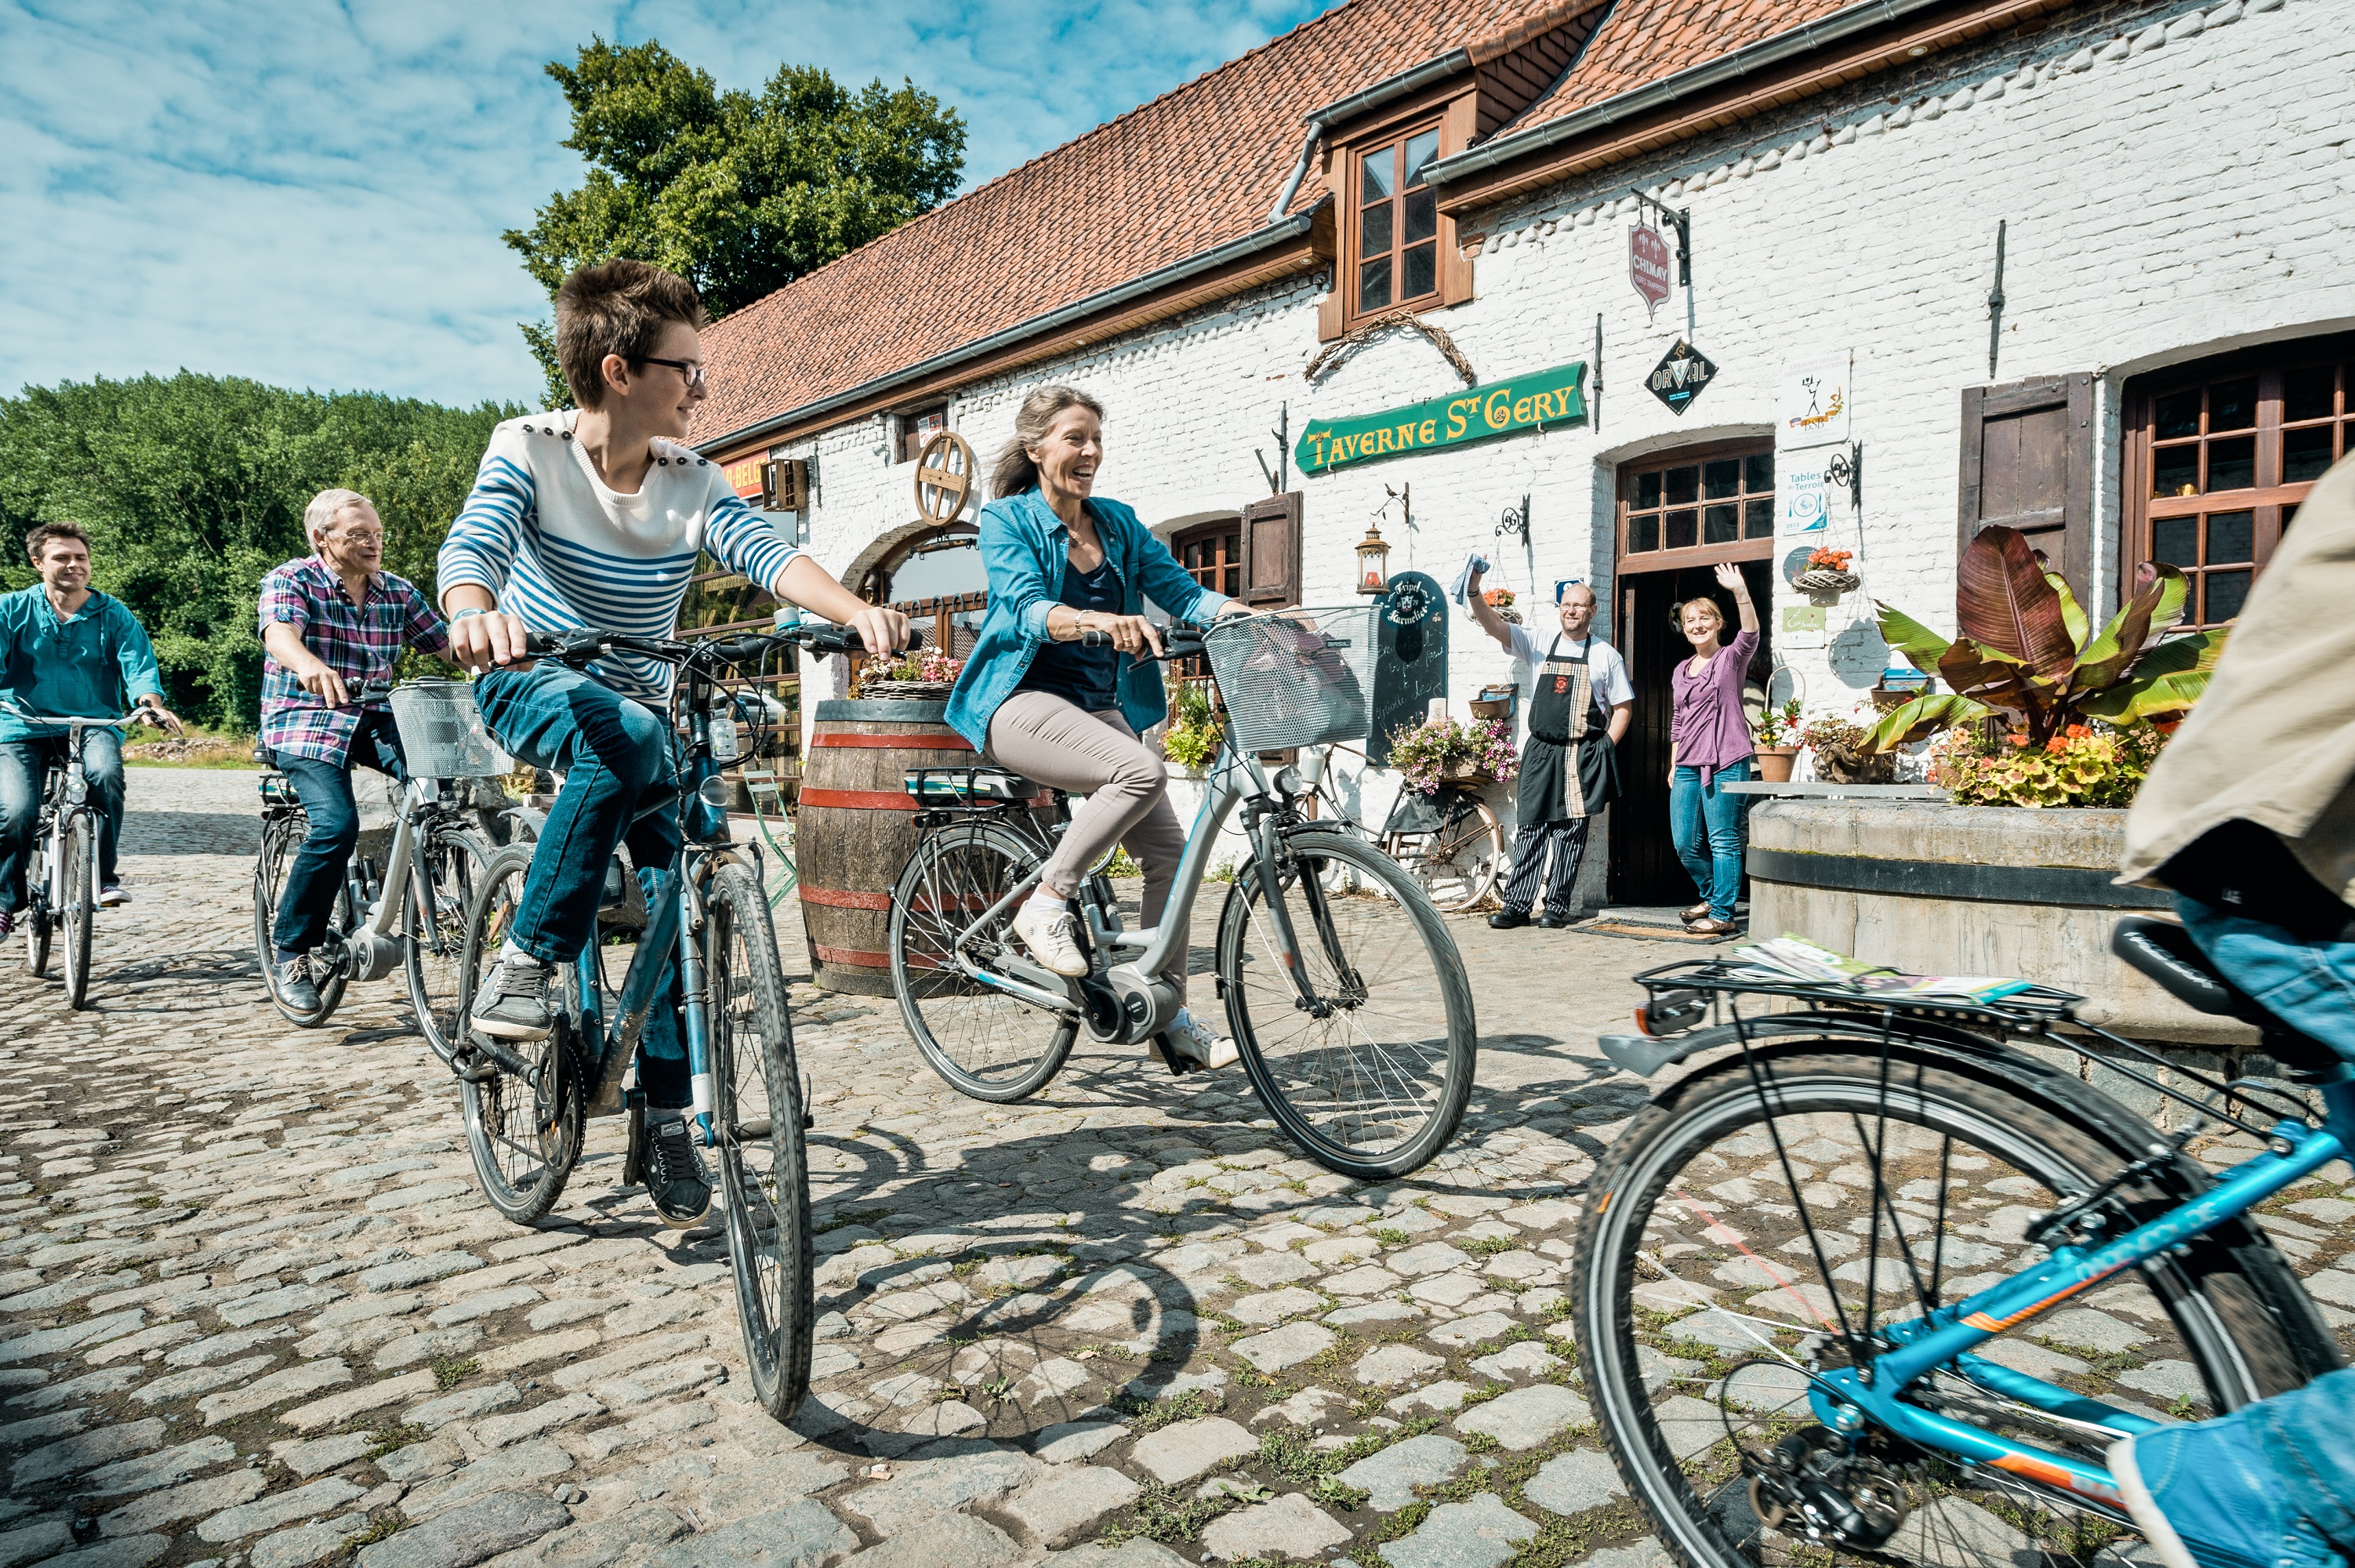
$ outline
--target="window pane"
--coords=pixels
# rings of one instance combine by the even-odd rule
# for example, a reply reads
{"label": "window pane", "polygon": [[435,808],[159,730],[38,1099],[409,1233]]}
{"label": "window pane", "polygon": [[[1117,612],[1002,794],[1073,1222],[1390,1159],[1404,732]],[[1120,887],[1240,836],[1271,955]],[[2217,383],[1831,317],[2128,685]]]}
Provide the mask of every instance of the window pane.
{"label": "window pane", "polygon": [[2157,519],[2153,524],[2153,560],[2187,569],[2199,565],[2197,543],[2197,520],[2194,517]]}
{"label": "window pane", "polygon": [[2245,603],[2252,581],[2251,573],[2244,571],[2208,574],[2204,580],[2204,608],[2202,619],[2207,624],[2232,620],[2240,613]]}
{"label": "window pane", "polygon": [[1666,498],[1670,505],[1689,503],[1697,498],[1699,468],[1696,464],[1676,467],[1666,472]]}
{"label": "window pane", "polygon": [[1657,471],[1640,474],[1636,479],[1635,507],[1646,509],[1657,508],[1662,503],[1662,475]]}
{"label": "window pane", "polygon": [[2210,389],[2209,429],[2211,432],[2254,428],[2256,413],[2256,378],[2251,377],[2229,382],[2217,383]]}
{"label": "window pane", "polygon": [[1629,549],[1632,554],[1654,551],[1659,548],[1659,518],[1657,513],[1631,516],[1629,523]]}
{"label": "window pane", "polygon": [[1369,258],[1383,255],[1391,250],[1393,241],[1393,204],[1385,202],[1367,208],[1361,214],[1360,255]]}
{"label": "window pane", "polygon": [[1744,460],[1746,492],[1753,494],[1770,493],[1774,487],[1774,460],[1771,452],[1751,455]]}
{"label": "window pane", "polygon": [[2195,443],[2181,445],[2159,448],[2153,453],[2153,496],[2168,497],[2198,494],[2197,475],[2198,446]]}
{"label": "window pane", "polygon": [[1393,145],[1366,155],[1361,165],[1361,204],[1386,198],[1393,193],[1394,158],[1396,149]]}
{"label": "window pane", "polygon": [[1688,509],[1666,513],[1664,519],[1664,538],[1666,548],[1672,549],[1690,548],[1696,544],[1698,512]]}
{"label": "window pane", "polygon": [[2254,486],[2254,437],[2245,436],[2208,443],[2208,493]]}
{"label": "window pane", "polygon": [[1774,502],[1770,499],[1757,499],[1745,502],[1745,537],[1752,539],[1771,538],[1774,531]]}
{"label": "window pane", "polygon": [[1707,507],[1704,517],[1703,543],[1713,544],[1734,542],[1738,537],[1739,508],[1732,504]]}
{"label": "window pane", "polygon": [[2292,421],[2331,417],[2334,413],[2335,366],[2324,365],[2288,370],[2284,377],[2284,421]]}
{"label": "window pane", "polygon": [[1391,261],[1385,257],[1379,260],[1363,263],[1360,270],[1359,307],[1361,311],[1369,311],[1387,306],[1391,302]]}
{"label": "window pane", "polygon": [[1405,144],[1405,176],[1402,187],[1412,188],[1421,184],[1423,168],[1435,158],[1439,133],[1433,130],[1409,138]]}
{"label": "window pane", "polygon": [[1738,459],[1725,459],[1710,462],[1703,468],[1704,495],[1710,499],[1727,498],[1736,495],[1739,484],[1741,464]]}
{"label": "window pane", "polygon": [[2163,440],[2199,434],[2200,389],[2194,388],[2156,400],[2154,414],[2155,437]]}
{"label": "window pane", "polygon": [[1407,244],[1432,238],[1436,232],[1435,194],[1427,188],[1409,193],[1403,203],[1405,211],[1402,239]]}
{"label": "window pane", "polygon": [[2254,512],[2244,510],[2232,513],[2211,515],[2208,520],[2205,563],[2209,565],[2253,561]]}
{"label": "window pane", "polygon": [[1435,243],[1426,243],[1406,251],[1403,256],[1401,298],[1414,298],[1431,294],[1436,291],[1435,262]]}
{"label": "window pane", "polygon": [[2318,478],[2331,464],[2333,458],[2333,426],[2327,424],[2283,432],[2283,480],[2285,484],[2307,482]]}

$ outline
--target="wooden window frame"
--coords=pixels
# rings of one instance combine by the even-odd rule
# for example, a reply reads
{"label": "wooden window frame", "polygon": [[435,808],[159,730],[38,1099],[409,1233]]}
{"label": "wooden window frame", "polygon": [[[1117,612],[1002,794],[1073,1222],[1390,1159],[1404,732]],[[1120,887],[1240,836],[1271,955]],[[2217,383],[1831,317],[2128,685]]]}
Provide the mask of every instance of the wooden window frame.
{"label": "wooden window frame", "polygon": [[899,445],[898,461],[904,464],[916,461],[928,436],[919,432],[920,421],[935,414],[942,420],[940,430],[948,430],[947,419],[949,403],[944,400],[908,411],[899,418]]}
{"label": "wooden window frame", "polygon": [[[2355,334],[2338,334],[2279,342],[2189,362],[2137,377],[2126,383],[2123,403],[2121,480],[2123,503],[2118,560],[2120,582],[2129,587],[2139,566],[2153,560],[2155,524],[2166,520],[2248,510],[2255,514],[2249,574],[2253,583],[2266,569],[2290,518],[2315,482],[2283,482],[2283,381],[2287,371],[2325,364],[2341,365],[2334,423],[2338,457],[2355,450]],[[2200,444],[2204,483],[2205,447],[2243,432],[2207,432],[2204,402],[2200,436],[2161,443],[2155,436],[2157,404],[2172,394],[2253,375],[2258,381],[2256,418],[2246,432],[2254,437],[2256,483],[2249,488],[2161,497],[2151,495],[2157,447]],[[2201,601],[2196,598],[2179,625],[2185,630],[2230,624],[2192,618]],[[2197,587],[2211,570],[2203,565],[2185,570]],[[2323,424],[2299,421],[2301,429]]]}
{"label": "wooden window frame", "polygon": [[[1167,542],[1171,554],[1197,582],[1214,592],[1227,593],[1226,581],[1231,581],[1239,595],[1244,581],[1244,544],[1246,523],[1241,511],[1225,517],[1195,524],[1172,533]],[[1187,549],[1209,540],[1218,540],[1229,547],[1216,565],[1209,569],[1222,581],[1206,581],[1200,569],[1187,565]],[[1210,671],[1206,656],[1198,655],[1178,662],[1179,678],[1197,685],[1210,680]]]}
{"label": "wooden window frame", "polygon": [[[1638,552],[1629,551],[1628,528],[1634,486],[1639,475],[1716,460],[1776,454],[1774,438],[1770,435],[1678,446],[1620,462],[1616,477],[1614,508],[1614,576],[1774,558],[1775,540],[1772,533],[1763,538],[1742,538],[1721,543]],[[1709,504],[1698,496],[1693,505],[1697,511]],[[1775,476],[1778,486],[1782,476],[1778,461]],[[1765,498],[1772,499],[1779,491],[1769,491]]]}
{"label": "wooden window frame", "polygon": [[[1319,339],[1334,340],[1361,322],[1402,309],[1417,314],[1463,304],[1474,297],[1473,262],[1464,255],[1455,219],[1440,210],[1436,216],[1436,287],[1428,293],[1364,311],[1358,304],[1359,269],[1361,258],[1359,186],[1361,165],[1367,155],[1401,143],[1412,136],[1436,130],[1439,139],[1436,159],[1465,150],[1477,120],[1478,93],[1465,92],[1453,98],[1422,102],[1371,129],[1353,132],[1333,143],[1327,165],[1327,185],[1334,192],[1336,252],[1332,285],[1319,312]],[[1395,240],[1389,254],[1402,256],[1403,245]]]}

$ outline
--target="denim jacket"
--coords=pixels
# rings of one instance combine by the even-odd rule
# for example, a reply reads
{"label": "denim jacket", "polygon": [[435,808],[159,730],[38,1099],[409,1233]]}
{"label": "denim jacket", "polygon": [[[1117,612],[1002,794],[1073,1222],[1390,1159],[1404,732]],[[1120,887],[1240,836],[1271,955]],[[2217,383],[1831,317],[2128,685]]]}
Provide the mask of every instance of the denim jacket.
{"label": "denim jacket", "polygon": [[[983,627],[948,701],[946,721],[979,751],[986,749],[988,723],[1001,703],[1016,690],[1048,635],[1048,614],[1060,600],[1070,532],[1036,488],[989,503],[978,516],[978,544],[987,573],[989,602]],[[1087,501],[1107,559],[1120,580],[1123,614],[1140,614],[1146,595],[1178,620],[1208,621],[1228,602],[1226,596],[1203,589],[1125,505],[1098,498]],[[1127,661],[1117,682],[1121,711],[1140,733],[1166,717],[1166,701],[1160,667],[1150,659]]]}

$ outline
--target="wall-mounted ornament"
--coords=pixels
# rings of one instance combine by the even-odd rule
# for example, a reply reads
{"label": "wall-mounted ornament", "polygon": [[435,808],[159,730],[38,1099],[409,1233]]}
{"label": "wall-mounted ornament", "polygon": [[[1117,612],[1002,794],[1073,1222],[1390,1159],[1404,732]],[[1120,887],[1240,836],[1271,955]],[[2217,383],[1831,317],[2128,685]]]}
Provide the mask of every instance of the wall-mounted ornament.
{"label": "wall-mounted ornament", "polygon": [[951,431],[941,431],[928,438],[919,453],[914,485],[916,506],[921,518],[942,526],[957,520],[968,504],[977,471],[972,449],[960,435]]}
{"label": "wall-mounted ornament", "polygon": [[1672,412],[1680,416],[1703,389],[1715,378],[1718,367],[1680,336],[1647,378],[1646,385]]}

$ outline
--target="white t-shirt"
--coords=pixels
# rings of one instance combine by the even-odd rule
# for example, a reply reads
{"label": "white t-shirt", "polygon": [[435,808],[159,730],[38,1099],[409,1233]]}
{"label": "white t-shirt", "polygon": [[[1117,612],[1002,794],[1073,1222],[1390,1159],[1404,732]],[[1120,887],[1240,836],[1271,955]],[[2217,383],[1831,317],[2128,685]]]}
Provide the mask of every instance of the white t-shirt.
{"label": "white t-shirt", "polygon": [[1590,681],[1605,709],[1634,701],[1634,690],[1623,658],[1614,647],[1591,637],[1573,640],[1554,633],[1540,640],[1523,626],[1508,623],[1516,666],[1528,667],[1528,677],[1521,680],[1521,671],[1517,667],[1517,678],[1526,690],[1533,688],[1536,669],[1548,656],[1559,635],[1561,656],[1574,658],[1583,654],[1590,667]]}

